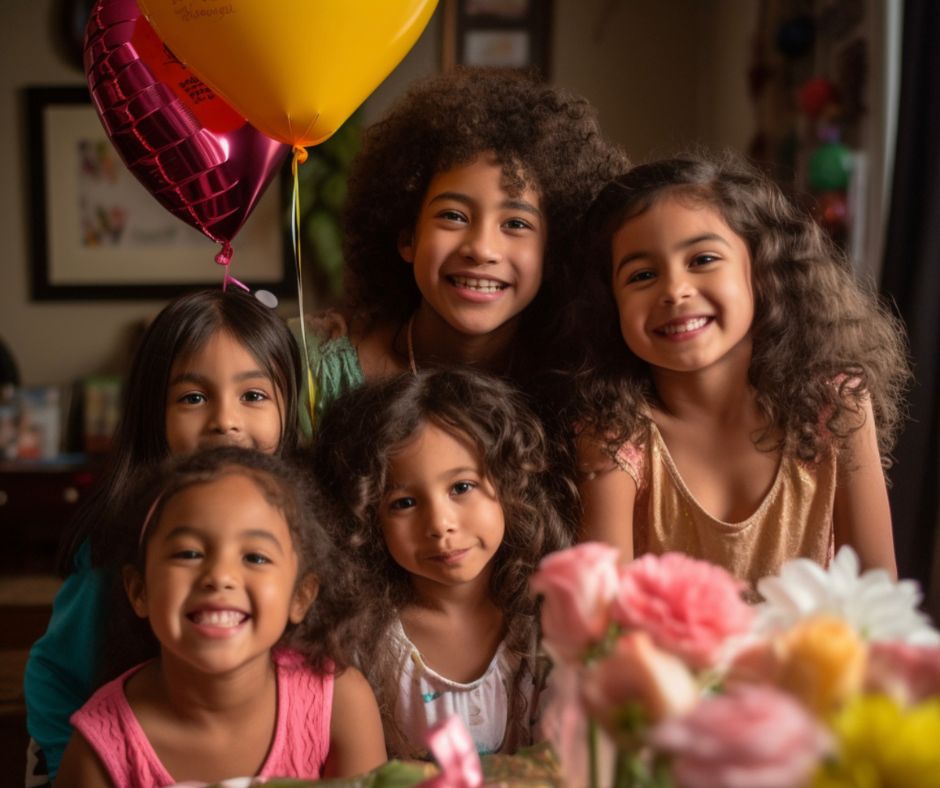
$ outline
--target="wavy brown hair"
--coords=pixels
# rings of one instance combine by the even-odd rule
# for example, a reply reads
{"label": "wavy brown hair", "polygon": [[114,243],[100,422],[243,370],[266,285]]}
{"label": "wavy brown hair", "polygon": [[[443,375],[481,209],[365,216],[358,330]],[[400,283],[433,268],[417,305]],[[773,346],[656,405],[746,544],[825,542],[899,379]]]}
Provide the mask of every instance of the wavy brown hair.
{"label": "wavy brown hair", "polygon": [[413,439],[425,425],[432,424],[475,447],[487,479],[493,484],[505,518],[505,536],[495,555],[490,589],[493,601],[503,613],[505,647],[521,661],[510,696],[508,741],[517,745],[525,742],[530,721],[521,688],[523,681],[536,675],[533,647],[536,630],[537,603],[528,593],[528,581],[543,556],[568,545],[570,541],[554,503],[553,486],[560,483],[549,463],[545,434],[540,424],[513,387],[495,377],[468,369],[442,369],[409,374],[352,391],[338,400],[324,416],[316,437],[314,467],[325,488],[347,511],[335,540],[364,570],[363,592],[370,622],[358,644],[359,662],[377,693],[390,748],[400,756],[414,755],[393,722],[399,667],[382,636],[415,596],[409,574],[394,561],[386,546],[379,517],[379,505],[386,492],[390,458]]}
{"label": "wavy brown hair", "polygon": [[354,309],[375,319],[404,321],[417,307],[421,299],[411,268],[397,251],[400,239],[413,231],[430,181],[436,174],[470,162],[483,153],[492,152],[503,171],[503,188],[515,197],[528,186],[538,192],[548,231],[542,283],[538,296],[525,311],[519,334],[533,353],[542,347],[537,334],[555,315],[555,307],[568,301],[579,228],[592,200],[604,183],[626,169],[626,155],[602,137],[594,108],[584,99],[515,69],[459,68],[415,84],[381,120],[364,131],[361,149],[352,166],[344,215],[344,255],[347,268],[346,292]]}
{"label": "wavy brown hair", "polygon": [[[657,398],[648,367],[624,345],[611,286],[611,241],[616,230],[666,196],[714,208],[747,245],[751,258],[756,311],[751,329],[753,352],[748,375],[768,427],[757,439],[758,445],[786,449],[805,461],[813,461],[832,448],[843,449],[848,436],[861,426],[864,399],[871,398],[881,454],[886,465],[903,415],[903,395],[910,380],[905,337],[899,321],[879,299],[872,287],[856,278],[845,255],[825,235],[815,221],[762,172],[734,153],[711,155],[698,152],[638,166],[606,186],[595,202],[589,218],[589,274],[583,300],[582,340],[591,351],[588,361],[575,376],[577,405],[572,420],[611,438],[611,448],[627,439],[644,440],[643,405]],[[783,434],[783,441],[769,441],[773,433]]]}
{"label": "wavy brown hair", "polygon": [[[287,460],[254,450],[234,447],[219,447],[168,461],[140,478],[132,500],[136,502],[126,514],[127,523],[136,523],[134,528],[124,530],[125,537],[114,546],[114,570],[130,565],[143,575],[149,541],[168,502],[184,490],[231,475],[240,475],[250,479],[270,505],[282,513],[287,523],[298,559],[297,583],[310,574],[318,578],[318,593],[304,620],[298,624],[289,623],[277,647],[288,647],[302,653],[313,668],[321,672],[339,671],[350,663],[347,647],[358,627],[356,592],[358,581],[355,570],[336,549],[323,522],[332,518],[331,505],[320,493],[312,477]],[[116,583],[112,590],[114,615],[110,624],[113,636],[107,640],[105,679],[113,678],[134,665],[159,654],[159,644],[146,621],[136,617],[121,583]]]}

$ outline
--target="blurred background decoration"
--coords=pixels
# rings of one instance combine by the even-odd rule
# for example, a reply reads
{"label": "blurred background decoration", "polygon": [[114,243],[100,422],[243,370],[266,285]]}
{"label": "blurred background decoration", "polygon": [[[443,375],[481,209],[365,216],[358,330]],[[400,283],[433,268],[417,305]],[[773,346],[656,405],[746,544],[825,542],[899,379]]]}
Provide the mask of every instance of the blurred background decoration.
{"label": "blurred background decoration", "polygon": [[[361,109],[352,115],[330,139],[308,150],[308,159],[298,171],[301,213],[301,239],[303,258],[304,287],[312,308],[319,309],[338,305],[341,300],[343,285],[343,266],[341,224],[342,207],[346,196],[346,184],[350,165],[359,147],[363,123]],[[288,164],[282,178],[282,201],[284,208],[285,246],[286,253],[290,254],[290,206],[289,202],[290,170]]]}

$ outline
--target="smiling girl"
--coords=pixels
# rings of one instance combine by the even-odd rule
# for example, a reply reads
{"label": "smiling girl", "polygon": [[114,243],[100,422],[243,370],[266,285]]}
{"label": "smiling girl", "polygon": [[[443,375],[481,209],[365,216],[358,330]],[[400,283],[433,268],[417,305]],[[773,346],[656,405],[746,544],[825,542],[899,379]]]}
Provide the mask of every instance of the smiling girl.
{"label": "smiling girl", "polygon": [[626,167],[625,155],[602,139],[594,110],[585,100],[512,69],[461,68],[418,83],[364,134],[362,148],[353,163],[344,218],[347,311],[309,319],[308,352],[317,386],[317,413],[321,413],[337,395],[362,383],[437,364],[469,364],[525,383],[546,365],[553,351],[544,336],[560,305],[568,301],[576,237],[589,204],[604,183]]}
{"label": "smiling girl", "polygon": [[909,376],[902,335],[896,321],[853,276],[850,267],[809,216],[802,213],[761,173],[731,155],[721,158],[689,156],[640,166],[606,186],[592,210],[593,261],[590,323],[601,331],[583,341],[592,353],[592,369],[580,379],[579,427],[583,537],[614,543],[625,560],[642,553],[678,550],[718,563],[750,583],[775,572],[788,559],[801,555],[825,564],[839,545],[852,544],[865,566],[896,572],[883,464],[900,419],[900,396]]}
{"label": "smiling girl", "polygon": [[[123,569],[127,597],[136,615],[148,621],[151,634],[142,645],[159,643],[159,656],[133,667],[105,685],[71,718],[76,730],[56,779],[56,786],[131,785],[148,788],[188,781],[214,782],[233,777],[347,777],[368,771],[385,761],[379,716],[373,694],[358,670],[343,668],[332,616],[342,612],[334,600],[343,565],[317,518],[306,480],[278,459],[253,451],[228,447],[208,450],[167,467],[144,484],[139,497],[140,531],[124,548],[135,558]],[[134,640],[133,631],[125,631],[121,639]]]}

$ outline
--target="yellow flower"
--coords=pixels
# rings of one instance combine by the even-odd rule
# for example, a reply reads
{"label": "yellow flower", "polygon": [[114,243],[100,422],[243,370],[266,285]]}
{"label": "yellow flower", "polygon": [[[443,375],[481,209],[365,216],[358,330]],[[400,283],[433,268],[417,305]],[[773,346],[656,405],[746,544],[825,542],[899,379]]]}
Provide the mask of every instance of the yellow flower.
{"label": "yellow flower", "polygon": [[833,718],[833,730],[839,741],[838,759],[821,767],[813,782],[813,788],[940,788],[940,700],[934,699],[904,710],[887,696],[871,695],[856,698]]}
{"label": "yellow flower", "polygon": [[800,622],[777,639],[775,648],[778,665],[777,682],[780,687],[794,695],[819,716],[826,716],[859,692],[863,682],[868,648],[852,627],[840,618],[820,615]]}

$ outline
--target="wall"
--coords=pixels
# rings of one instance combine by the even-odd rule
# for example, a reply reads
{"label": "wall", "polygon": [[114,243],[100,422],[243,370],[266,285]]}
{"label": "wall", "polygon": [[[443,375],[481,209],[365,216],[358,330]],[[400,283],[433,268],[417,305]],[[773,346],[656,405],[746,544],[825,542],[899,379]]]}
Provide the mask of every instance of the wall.
{"label": "wall", "polygon": [[553,81],[587,96],[598,108],[606,134],[623,145],[632,159],[638,162],[698,142],[711,146],[730,146],[745,150],[754,127],[746,94],[746,71],[758,3],[747,0],[670,0],[666,2],[632,2],[624,0],[556,0],[553,45]]}
{"label": "wall", "polygon": [[[711,145],[746,146],[752,124],[744,90],[749,33],[757,5],[750,0],[671,0],[664,2],[613,0],[556,0],[553,45],[553,81],[588,97],[598,108],[606,133],[623,145],[635,161],[698,140]],[[0,7],[0,171],[7,173],[0,186],[0,237],[6,239],[5,255],[0,262],[0,333],[16,355],[25,384],[63,383],[92,373],[117,369],[125,358],[134,325],[160,308],[164,302],[63,301],[30,302],[26,150],[37,141],[25,139],[25,115],[20,90],[27,85],[82,85],[84,75],[53,52],[51,42],[59,8],[66,4],[56,0],[4,0]],[[410,82],[438,68],[443,15],[439,9],[414,49],[368,101],[364,112],[367,122],[375,119]]]}

